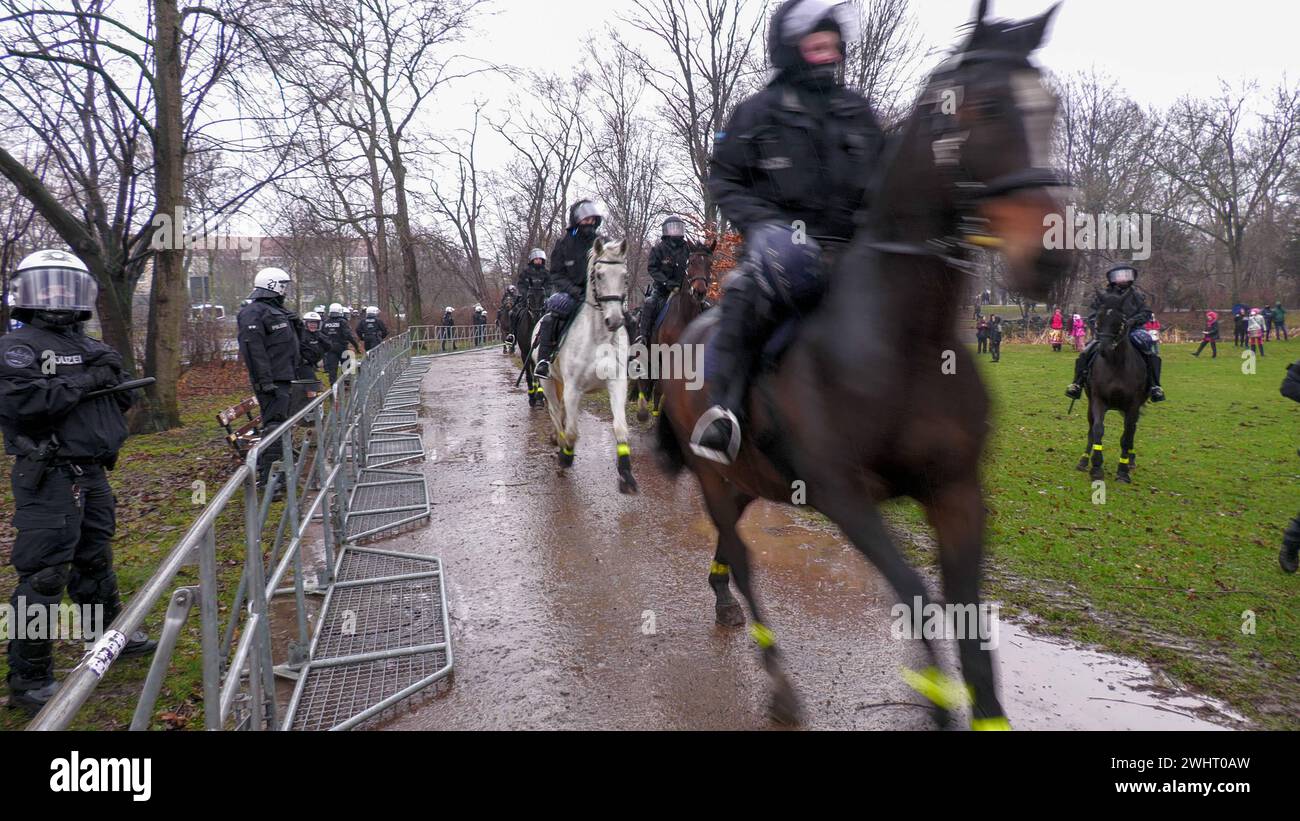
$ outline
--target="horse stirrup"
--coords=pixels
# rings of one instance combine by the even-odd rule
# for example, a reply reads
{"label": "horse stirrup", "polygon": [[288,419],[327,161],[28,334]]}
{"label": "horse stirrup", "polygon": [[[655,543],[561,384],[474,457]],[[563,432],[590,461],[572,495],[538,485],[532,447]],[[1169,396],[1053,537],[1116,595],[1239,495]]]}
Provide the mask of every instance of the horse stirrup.
{"label": "horse stirrup", "polygon": [[[740,423],[732,412],[720,406],[716,405],[707,409],[697,422],[691,435],[690,446],[693,453],[699,457],[726,465],[733,464],[741,445]],[[725,452],[702,446],[699,442],[705,431],[716,421],[722,419],[729,421],[731,426],[731,434]]]}

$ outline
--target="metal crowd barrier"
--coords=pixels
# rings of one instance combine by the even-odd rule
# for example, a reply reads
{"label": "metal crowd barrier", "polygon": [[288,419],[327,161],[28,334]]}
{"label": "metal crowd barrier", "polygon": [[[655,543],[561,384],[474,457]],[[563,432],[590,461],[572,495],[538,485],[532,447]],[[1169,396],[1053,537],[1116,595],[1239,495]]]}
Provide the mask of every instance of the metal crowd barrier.
{"label": "metal crowd barrier", "polygon": [[[121,651],[123,638],[138,630],[164,596],[171,595],[156,651],[136,705],[131,730],[148,729],[178,640],[194,606],[198,604],[201,640],[204,723],[206,729],[272,729],[280,727],[274,674],[294,671],[306,664],[314,637],[309,629],[307,597],[332,585],[335,559],[345,544],[347,504],[366,467],[372,427],[381,410],[383,397],[400,375],[413,350],[410,332],[392,337],[346,366],[339,380],[250,449],[246,460],[211,498],[195,522],[92,649],[64,680],[60,689],[29,725],[30,730],[67,729]],[[244,567],[227,623],[221,624],[216,551],[218,536],[243,529]],[[295,616],[287,664],[274,669],[271,600],[278,595],[293,596]],[[279,441],[283,455],[266,488],[257,488],[257,460],[273,441]],[[197,561],[199,585],[171,589],[181,568]],[[233,499],[243,494],[242,527],[220,520]],[[310,576],[304,561],[303,547],[319,543],[323,547]],[[292,569],[291,587],[281,588]]]}

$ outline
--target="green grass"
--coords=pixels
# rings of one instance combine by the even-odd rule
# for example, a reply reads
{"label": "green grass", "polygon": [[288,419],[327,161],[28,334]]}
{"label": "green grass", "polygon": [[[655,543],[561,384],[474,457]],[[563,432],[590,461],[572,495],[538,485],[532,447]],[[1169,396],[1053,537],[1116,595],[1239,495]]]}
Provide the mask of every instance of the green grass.
{"label": "green grass", "polygon": [[[203,508],[193,503],[193,481],[204,481],[208,497],[216,493],[234,466],[214,413],[247,397],[244,392],[191,400],[183,414],[184,427],[163,433],[131,437],[121,453],[117,469],[108,475],[118,501],[118,525],[113,547],[120,590],[126,600],[145,583]],[[181,634],[169,674],[155,708],[154,728],[202,727],[200,644],[197,606]],[[71,729],[126,729],[150,663],[148,657],[122,659],[116,662],[72,724]],[[217,549],[219,584],[227,598],[232,597],[243,561],[242,520],[242,495],[221,515]],[[0,560],[7,564],[14,534],[12,529],[13,501],[8,481],[0,484]],[[56,677],[61,679],[82,657],[80,642],[56,641]],[[21,729],[29,718],[20,711],[1,708],[0,729]],[[156,639],[168,599],[165,595],[146,621],[146,627]],[[6,566],[0,577],[0,597],[7,601],[17,580],[13,570]],[[172,588],[198,584],[197,565],[182,568]],[[220,613],[224,623],[229,613],[229,601],[223,601]],[[0,654],[0,675],[7,673],[7,660]]]}
{"label": "green grass", "polygon": [[[1123,418],[1113,413],[1107,417],[1105,504],[1095,504],[1091,480],[1073,468],[1086,446],[1086,405],[1080,401],[1069,416],[1063,391],[1072,374],[1073,353],[1054,353],[1046,345],[1005,345],[999,364],[980,357],[980,366],[995,403],[992,443],[984,474],[990,509],[988,594],[1041,619],[1044,629],[1146,659],[1185,683],[1224,700],[1265,727],[1300,729],[1300,612],[1297,607],[1300,577],[1283,574],[1277,560],[1283,527],[1300,506],[1299,408],[1277,392],[1287,365],[1300,354],[1299,342],[1270,344],[1254,375],[1243,374],[1240,351],[1227,344],[1216,359],[1191,357],[1194,345],[1162,345],[1167,402],[1146,407],[1136,435],[1137,466],[1132,486],[1114,481]],[[915,504],[891,505],[891,519],[917,529],[922,521]],[[1255,614],[1255,633],[1242,633],[1246,610]],[[915,549],[925,562],[934,557]]]}

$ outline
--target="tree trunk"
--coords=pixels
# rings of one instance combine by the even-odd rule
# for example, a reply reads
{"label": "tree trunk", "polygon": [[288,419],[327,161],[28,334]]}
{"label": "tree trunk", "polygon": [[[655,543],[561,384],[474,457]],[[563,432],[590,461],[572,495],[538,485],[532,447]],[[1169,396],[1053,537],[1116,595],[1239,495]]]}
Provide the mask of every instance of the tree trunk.
{"label": "tree trunk", "polygon": [[[155,251],[147,336],[146,373],[158,379],[148,390],[148,408],[133,420],[136,431],[163,430],[181,426],[177,388],[181,370],[181,339],[186,310],[186,290],[182,226],[177,225],[167,248]],[[176,0],[153,0],[156,25],[156,57],[155,80],[156,119],[154,145],[156,209],[158,213],[170,214],[184,213],[184,145],[183,141],[180,37],[180,17]]]}
{"label": "tree trunk", "polygon": [[408,325],[423,325],[422,307],[414,240],[411,229],[405,184],[405,169],[397,139],[390,139],[396,204],[395,225],[398,235],[398,241],[403,261],[403,281]]}

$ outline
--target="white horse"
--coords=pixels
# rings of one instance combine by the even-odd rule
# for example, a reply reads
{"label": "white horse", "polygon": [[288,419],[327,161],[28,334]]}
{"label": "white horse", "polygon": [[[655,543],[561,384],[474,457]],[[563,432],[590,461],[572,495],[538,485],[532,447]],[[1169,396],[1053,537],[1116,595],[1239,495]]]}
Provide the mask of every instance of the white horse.
{"label": "white horse", "polygon": [[[629,346],[623,303],[627,277],[626,260],[626,242],[607,243],[597,239],[587,259],[588,276],[585,297],[570,321],[564,340],[550,361],[550,378],[542,379],[547,408],[553,423],[560,464],[564,469],[572,465],[578,436],[579,403],[583,395],[604,386],[607,390],[612,411],[620,492],[637,493],[637,486],[632,474],[626,410],[628,387],[627,361]],[[541,326],[539,322],[533,333],[534,347]]]}

